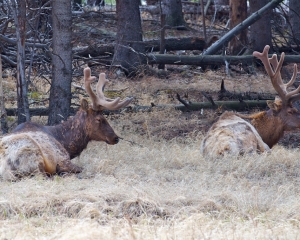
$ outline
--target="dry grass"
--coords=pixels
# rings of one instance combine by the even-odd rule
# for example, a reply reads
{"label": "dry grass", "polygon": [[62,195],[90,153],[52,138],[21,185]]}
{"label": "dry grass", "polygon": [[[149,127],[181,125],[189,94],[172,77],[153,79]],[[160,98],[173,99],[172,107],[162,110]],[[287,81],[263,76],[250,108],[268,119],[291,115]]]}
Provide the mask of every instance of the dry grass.
{"label": "dry grass", "polygon": [[[91,142],[86,150],[73,161],[85,169],[81,174],[62,177],[55,176],[49,179],[37,176],[16,182],[0,182],[0,239],[300,239],[300,150],[276,146],[270,154],[258,155],[251,155],[235,158],[227,156],[222,159],[209,161],[200,156],[200,143],[204,130],[215,117],[215,113],[204,111],[204,115],[197,113],[183,113],[169,110],[146,113],[131,113],[109,116],[109,121],[117,133],[124,138],[138,144],[131,144],[124,140],[114,146],[109,146],[103,143]],[[146,105],[152,103],[177,103],[171,95],[176,91],[186,92],[194,89],[214,91],[218,90],[219,81],[222,77],[209,71],[190,79],[183,79],[178,76],[166,80],[145,79],[129,82],[112,78],[111,89],[122,89],[132,84],[124,95],[135,95],[137,104]],[[266,92],[270,91],[267,79],[254,77],[244,79],[228,79],[228,90],[256,91],[261,90]],[[191,95],[192,101],[198,95]]]}
{"label": "dry grass", "polygon": [[38,176],[16,182],[1,182],[0,195],[0,239],[6,239],[156,239],[300,239],[300,173],[299,150],[290,150],[277,146],[271,154],[246,156],[237,158],[226,157],[218,160],[208,161],[201,157],[199,153],[200,136],[193,138],[185,138],[184,144],[177,141],[156,141],[136,135],[129,135],[125,137],[143,146],[131,145],[123,140],[116,146],[108,146],[102,143],[92,142],[75,162],[85,168],[78,176],[54,177],[48,180]]}

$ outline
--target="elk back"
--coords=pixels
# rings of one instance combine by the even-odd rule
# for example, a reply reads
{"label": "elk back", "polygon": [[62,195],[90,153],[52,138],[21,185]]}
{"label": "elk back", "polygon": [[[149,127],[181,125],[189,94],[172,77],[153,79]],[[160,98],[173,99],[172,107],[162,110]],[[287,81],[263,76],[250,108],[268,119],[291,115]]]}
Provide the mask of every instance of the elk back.
{"label": "elk back", "polygon": [[243,119],[237,116],[230,112],[224,112],[220,117],[211,127],[202,141],[201,146],[201,153],[206,157],[212,158],[216,158],[222,156],[226,154],[237,155],[247,153],[260,152],[269,151],[270,149],[267,144],[265,144],[260,136],[254,127],[249,123]]}
{"label": "elk back", "polygon": [[61,163],[70,159],[68,152],[64,149],[62,145],[52,137],[42,132],[37,131],[33,132],[25,132],[15,133],[4,136],[0,139],[0,178],[7,180],[13,180],[19,177],[37,173],[50,174],[54,174],[58,165]]}

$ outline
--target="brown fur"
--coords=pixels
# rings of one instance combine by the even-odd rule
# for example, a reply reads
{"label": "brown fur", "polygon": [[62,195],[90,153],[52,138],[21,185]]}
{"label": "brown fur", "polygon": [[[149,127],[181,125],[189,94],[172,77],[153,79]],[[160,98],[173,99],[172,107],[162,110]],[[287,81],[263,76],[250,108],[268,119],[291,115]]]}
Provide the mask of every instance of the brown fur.
{"label": "brown fur", "polygon": [[[300,100],[300,86],[292,91],[288,91],[288,88],[292,86],[297,76],[297,66],[295,63],[293,75],[290,81],[286,83],[283,82],[280,72],[284,58],[284,53],[282,53],[279,62],[275,53],[271,58],[268,57],[268,53],[270,46],[266,45],[262,53],[254,51],[253,55],[262,61],[266,71],[270,77],[271,82],[279,97],[276,97],[274,101],[267,101],[270,110],[246,116],[240,114],[224,113],[216,123],[211,128],[202,142],[202,151],[204,155],[217,156],[224,154],[225,152],[234,153],[246,152],[255,150],[262,151],[262,148],[256,143],[263,141],[263,144],[268,146],[268,148],[272,148],[279,140],[283,136],[285,131],[292,130],[300,127],[300,114],[297,109],[293,107],[293,103],[298,100]],[[241,118],[252,119],[251,125]],[[256,141],[252,139],[253,133],[257,137]],[[246,125],[251,128],[246,129]]]}
{"label": "brown fur", "polygon": [[[246,116],[238,113],[226,112],[222,114],[216,123],[212,125],[204,139],[201,146],[202,152],[204,155],[208,155],[212,157],[217,157],[226,153],[237,154],[247,152],[263,152],[272,148],[280,139],[284,134],[285,131],[292,130],[300,127],[300,114],[296,109],[291,106],[286,107],[282,107],[278,101],[276,101],[269,105],[272,109]],[[250,124],[241,118],[251,119],[251,124]],[[247,130],[244,126],[247,124],[253,127]],[[256,140],[252,139],[254,135],[258,138]]]}
{"label": "brown fur", "polygon": [[251,121],[251,123],[256,129],[263,140],[271,149],[275,144],[277,144],[280,139],[284,134],[284,124],[281,118],[273,116],[273,115],[268,116],[268,112],[261,112],[260,114]]}
{"label": "brown fur", "polygon": [[100,141],[104,141],[109,144],[116,144],[118,141],[118,137],[108,123],[100,111],[96,111],[88,107],[86,100],[83,100],[80,109],[74,117],[63,123],[55,126],[44,126],[29,122],[21,124],[14,129],[12,133],[2,137],[0,141],[0,178],[13,180],[18,176],[30,175],[39,172],[45,174],[64,173],[62,172],[76,173],[80,172],[81,168],[71,163],[70,159],[79,155],[91,140]]}

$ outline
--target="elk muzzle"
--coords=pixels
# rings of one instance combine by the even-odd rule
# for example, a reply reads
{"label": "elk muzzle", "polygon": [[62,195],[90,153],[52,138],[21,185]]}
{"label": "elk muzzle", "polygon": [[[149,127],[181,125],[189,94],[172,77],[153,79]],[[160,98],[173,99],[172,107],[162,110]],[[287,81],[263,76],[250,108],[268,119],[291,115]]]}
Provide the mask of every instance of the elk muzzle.
{"label": "elk muzzle", "polygon": [[113,145],[118,143],[119,141],[119,137],[118,136],[114,136],[114,137],[110,139],[108,138],[107,137],[105,142],[108,144]]}

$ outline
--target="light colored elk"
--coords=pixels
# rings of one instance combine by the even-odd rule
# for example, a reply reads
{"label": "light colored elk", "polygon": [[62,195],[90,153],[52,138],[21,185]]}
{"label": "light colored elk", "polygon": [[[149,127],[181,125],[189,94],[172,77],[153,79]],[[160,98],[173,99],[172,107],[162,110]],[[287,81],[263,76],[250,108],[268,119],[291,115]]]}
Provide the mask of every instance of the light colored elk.
{"label": "light colored elk", "polygon": [[103,109],[116,110],[125,107],[132,101],[132,98],[125,98],[122,102],[120,98],[112,99],[106,98],[103,93],[104,87],[108,81],[105,77],[104,73],[100,74],[96,88],[97,96],[93,91],[90,84],[97,78],[91,76],[91,72],[90,68],[84,68],[84,80],[85,88],[92,101],[92,108],[89,105],[86,99],[81,100],[81,106],[75,116],[66,121],[61,124],[53,126],[43,126],[35,123],[29,122],[18,125],[10,134],[3,136],[0,140],[0,178],[7,180],[13,180],[19,177],[40,173],[48,175],[66,173],[80,173],[82,169],[71,162],[71,159],[79,155],[91,140],[100,141],[104,141],[109,144],[116,144],[120,140],[105,118],[102,114]]}
{"label": "light colored elk", "polygon": [[[270,47],[266,45],[262,53],[254,52],[253,55],[261,60],[271,80],[272,85],[278,94],[274,101],[268,101],[269,110],[257,113],[247,116],[231,112],[226,112],[221,115],[217,122],[213,124],[204,138],[201,144],[201,151],[204,156],[213,157],[217,157],[226,153],[233,154],[237,154],[253,152],[262,152],[267,151],[277,143],[286,131],[292,130],[300,127],[300,114],[297,109],[293,107],[293,102],[300,100],[300,86],[295,90],[288,92],[287,88],[293,85],[296,78],[298,65],[294,64],[294,70],[292,78],[288,83],[284,84],[282,80],[280,72],[284,59],[284,53],[282,53],[279,62],[275,53],[272,58],[268,58],[268,52]],[[252,119],[251,124],[243,119]]]}

